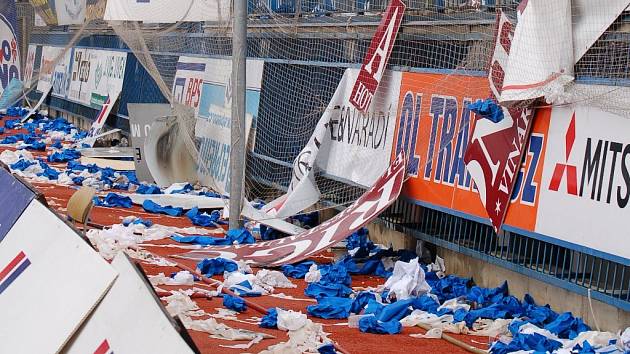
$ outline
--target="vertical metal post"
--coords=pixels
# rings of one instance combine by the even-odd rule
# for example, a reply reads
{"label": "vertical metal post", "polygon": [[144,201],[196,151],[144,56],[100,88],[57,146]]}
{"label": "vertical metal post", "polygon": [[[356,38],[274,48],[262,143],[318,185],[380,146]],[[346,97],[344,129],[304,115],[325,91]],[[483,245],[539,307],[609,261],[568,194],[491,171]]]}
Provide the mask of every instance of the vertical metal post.
{"label": "vertical metal post", "polygon": [[245,163],[245,149],[246,137],[245,133],[246,85],[247,25],[247,0],[234,0],[234,13],[232,25],[233,36],[232,37],[232,78],[231,132],[230,179],[229,228],[232,229],[240,228],[242,224],[240,217],[242,207]]}

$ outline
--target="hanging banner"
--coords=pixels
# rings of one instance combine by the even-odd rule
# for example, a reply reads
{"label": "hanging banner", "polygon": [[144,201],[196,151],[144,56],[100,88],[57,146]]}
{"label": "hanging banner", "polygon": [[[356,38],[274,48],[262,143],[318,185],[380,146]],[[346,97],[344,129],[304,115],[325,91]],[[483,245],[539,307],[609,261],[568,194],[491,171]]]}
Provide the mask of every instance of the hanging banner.
{"label": "hanging banner", "polygon": [[52,95],[58,97],[63,98],[67,98],[70,85],[72,70],[72,63],[73,49],[70,47],[56,63],[51,74],[52,91]]}
{"label": "hanging banner", "polygon": [[315,227],[297,235],[283,238],[278,240],[259,242],[255,244],[217,247],[209,247],[201,251],[193,251],[185,254],[184,257],[192,259],[201,259],[219,257],[244,261],[257,266],[278,266],[298,262],[318,253],[344,239],[376,217],[397,199],[402,187],[406,172],[405,165],[405,159],[401,154],[375,183],[372,187],[350,206],[331,219]]}
{"label": "hanging banner", "polygon": [[[474,127],[469,144],[465,152],[464,160],[467,168],[478,189],[480,198],[491,220],[496,233],[500,229],[506,215],[517,174],[517,170],[521,163],[525,147],[528,140],[532,124],[533,110],[528,108],[502,108],[504,117],[501,121],[496,123],[488,119],[477,117],[474,122]],[[488,77],[491,89],[491,98],[498,99],[497,92],[502,95],[503,83],[498,78],[502,77],[509,56],[511,40],[511,24],[506,15],[500,12],[497,20],[495,49]]]}
{"label": "hanging banner", "polygon": [[147,23],[172,23],[177,22],[222,21],[230,21],[230,1],[226,0],[215,0],[211,1],[203,0],[180,0],[175,7],[171,0],[145,0],[139,1],[117,0],[108,0],[106,5],[104,17],[105,21],[139,21]]}
{"label": "hanging banner", "polygon": [[[4,317],[11,320],[0,321],[0,353],[55,353],[60,351],[63,345],[81,325],[108,290],[117,275],[110,265],[105,261],[62,219],[35,199],[22,213],[0,244],[0,306]],[[45,297],[41,291],[33,291],[34,283],[40,289],[45,289]],[[33,333],[38,333],[34,341]]]}
{"label": "hanging banner", "polygon": [[387,8],[367,50],[360,72],[354,84],[350,98],[350,103],[356,107],[360,112],[366,112],[370,106],[386,68],[404,13],[406,6],[401,0],[391,0]]}
{"label": "hanging banner", "polygon": [[81,24],[85,21],[86,13],[86,0],[30,0],[36,14],[40,16],[48,26]]}
{"label": "hanging banner", "polygon": [[103,105],[108,96],[112,97],[119,95],[122,90],[127,56],[126,52],[118,51],[98,50],[78,48],[74,48],[71,62],[71,78],[67,98],[91,107],[98,109]]}
{"label": "hanging banner", "polygon": [[0,85],[0,95],[13,79],[21,80],[20,70],[21,70],[19,46],[18,43],[18,32],[16,26],[16,8],[14,0],[5,0],[0,3]]}
{"label": "hanging banner", "polygon": [[107,96],[101,107],[101,108],[87,135],[86,139],[82,142],[92,147],[101,132],[110,113],[118,98],[118,92],[113,96]]}
{"label": "hanging banner", "polygon": [[[57,71],[56,67],[59,62],[63,67],[71,65],[64,65],[63,61],[64,57],[64,48],[62,47],[42,46],[42,54],[40,60],[40,74],[37,86],[37,90],[41,92],[47,91],[53,87],[53,73]],[[61,72],[64,69],[60,69]]]}
{"label": "hanging banner", "polygon": [[[209,59],[188,57],[181,56],[176,65],[176,71],[172,91],[173,99],[177,102],[194,108],[196,113],[198,113],[201,96],[201,91],[204,79],[210,72],[212,68],[210,67],[211,63]],[[228,63],[221,63],[224,67]]]}
{"label": "hanging banner", "polygon": [[628,243],[624,230],[628,229],[627,209],[630,198],[630,123],[626,118],[609,113],[597,108],[579,105],[558,106],[552,109],[548,140],[555,142],[547,148],[540,196],[539,215],[536,227],[538,233],[592,249],[630,259],[630,247],[619,247]]}
{"label": "hanging banner", "polygon": [[[151,285],[144,275],[139,271],[126,254],[120,252],[110,264],[119,274],[112,287],[81,328],[64,348],[65,354],[105,353],[195,353],[178,332],[168,314],[156,296]],[[100,351],[96,348],[105,348],[109,349]],[[186,332],[185,327],[178,328]]]}
{"label": "hanging banner", "polygon": [[[202,62],[206,66],[197,111],[198,117],[195,128],[195,134],[200,143],[198,161],[198,174],[201,184],[215,188],[217,192],[225,195],[229,195],[230,175],[231,132],[231,60],[205,58]],[[247,60],[246,105],[245,109],[246,117],[246,127],[245,136],[250,137],[250,129],[258,114],[263,68],[263,60]],[[188,84],[195,82],[199,76],[191,76],[186,79]],[[175,81],[182,77],[182,65],[177,72]],[[190,63],[190,58],[183,57],[179,59],[181,63]],[[194,106],[197,98],[189,98],[188,105]],[[190,64],[186,67],[190,69]],[[194,97],[191,92],[190,97]]]}
{"label": "hanging banner", "polygon": [[36,55],[37,45],[29,44],[27,55],[23,77],[24,86],[28,88],[32,87],[33,74],[35,66],[35,59]]}

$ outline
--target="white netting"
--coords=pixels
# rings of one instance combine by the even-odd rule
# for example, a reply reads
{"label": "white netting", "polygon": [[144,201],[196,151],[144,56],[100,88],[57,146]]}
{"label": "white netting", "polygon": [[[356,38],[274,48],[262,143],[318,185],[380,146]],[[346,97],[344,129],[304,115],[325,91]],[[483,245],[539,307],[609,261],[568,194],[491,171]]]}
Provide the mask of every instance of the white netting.
{"label": "white netting", "polygon": [[[255,68],[257,59],[265,62],[261,73],[247,73],[250,78],[260,76],[258,83],[248,81],[248,87],[259,91],[256,108],[252,108],[253,121],[248,144],[245,189],[247,198],[270,200],[284,193],[292,180],[292,165],[308,141],[321,117],[327,115],[339,118],[340,107],[328,107],[347,68],[359,69],[387,2],[338,2],[320,0],[296,2],[286,1],[249,1],[248,66]],[[401,80],[401,90],[391,97],[376,95],[371,108],[395,121],[404,115],[420,115],[419,129],[437,129],[435,134],[427,134],[432,141],[416,141],[416,144],[434,144],[439,147],[413,167],[415,174],[448,164],[450,159],[461,158],[460,139],[468,139],[471,117],[464,113],[466,104],[490,96],[487,76],[494,47],[496,17],[494,1],[417,1],[406,1],[407,8],[382,83]],[[178,81],[178,71],[185,67],[182,63],[206,62],[211,78],[221,89],[225,105],[208,110],[213,114],[229,116],[231,58],[231,15],[225,1],[211,0],[202,3],[217,10],[211,21],[201,22],[182,21],[169,24],[150,24],[134,21],[110,21],[109,25],[131,50],[156,83],[159,91],[138,87],[148,102],[183,103],[199,107],[201,89],[188,81],[182,87]],[[629,75],[627,28],[629,21],[625,12],[607,30],[585,28],[585,35],[600,39],[569,71],[572,76],[599,79],[627,80]],[[623,88],[570,85],[568,92],[560,93],[561,103],[589,101],[626,116],[630,110]],[[362,188],[339,174],[317,168],[314,174],[322,199],[330,206],[351,203],[363,192]],[[206,159],[209,149],[199,131],[193,133],[198,117],[185,114],[176,107],[174,112],[178,122],[188,128],[179,130],[189,153],[199,161],[199,174],[212,177],[217,170],[225,172]],[[561,37],[550,34],[544,38],[526,38],[537,45],[531,55],[536,64],[524,65],[519,78],[536,74],[532,68],[558,63],[555,49],[566,44]],[[553,6],[551,15],[564,19],[567,27],[581,23],[585,12],[606,13],[605,8],[574,0],[573,7]],[[514,24],[518,20],[517,1],[499,1],[496,7],[501,7]],[[361,156],[350,148],[349,153],[336,157],[340,166],[349,166]],[[212,178],[201,178],[211,187],[220,190],[221,186]],[[441,100],[441,113],[430,112],[436,100]],[[391,134],[393,146],[405,134]],[[167,13],[171,7],[155,8],[155,14]],[[439,92],[442,97],[423,96],[417,93]],[[192,2],[183,1],[176,6],[187,8]],[[334,128],[338,138],[343,135],[339,125]],[[422,124],[433,119],[437,124]],[[374,170],[381,166],[374,160]],[[83,34],[90,34],[88,25]],[[535,6],[542,2],[530,0]],[[192,15],[188,9],[183,16]]]}

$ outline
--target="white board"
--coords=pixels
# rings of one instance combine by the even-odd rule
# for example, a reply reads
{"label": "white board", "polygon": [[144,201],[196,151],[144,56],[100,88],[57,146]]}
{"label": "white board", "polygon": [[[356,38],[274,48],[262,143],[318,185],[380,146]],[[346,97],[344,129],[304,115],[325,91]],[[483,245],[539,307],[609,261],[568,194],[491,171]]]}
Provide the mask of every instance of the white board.
{"label": "white board", "polygon": [[63,350],[64,353],[73,354],[95,353],[101,345],[106,345],[115,353],[194,353],[177,331],[148,283],[144,281],[139,272],[124,253],[119,253],[110,264],[120,274],[105,297],[78,332]]}
{"label": "white board", "polygon": [[148,23],[171,23],[181,21],[188,21],[192,22],[203,21],[228,21],[230,18],[230,1],[226,0],[177,0],[177,6],[173,6],[173,0],[130,1],[128,0],[108,0],[105,11],[104,18],[107,21],[140,21]]}
{"label": "white board", "polygon": [[[0,304],[3,319],[0,323],[0,353],[53,353],[59,351],[65,343],[87,317],[102,298],[109,288],[117,275],[114,269],[105,261],[72,229],[50,210],[33,200],[0,244],[0,269],[5,269],[20,253],[24,256],[1,281]],[[6,281],[15,274],[11,283]]]}

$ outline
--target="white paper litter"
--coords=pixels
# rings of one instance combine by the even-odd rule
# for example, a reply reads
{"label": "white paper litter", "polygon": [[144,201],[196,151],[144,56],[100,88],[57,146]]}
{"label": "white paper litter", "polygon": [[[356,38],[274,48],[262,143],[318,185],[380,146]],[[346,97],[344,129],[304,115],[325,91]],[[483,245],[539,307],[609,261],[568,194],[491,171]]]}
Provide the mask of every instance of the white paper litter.
{"label": "white paper litter", "polygon": [[194,275],[187,271],[181,271],[177,273],[173,278],[165,276],[164,272],[157,275],[148,276],[150,281],[152,285],[185,285],[190,286],[194,284]]}
{"label": "white paper litter", "polygon": [[470,305],[465,303],[460,303],[457,298],[453,298],[444,302],[443,304],[438,307],[438,311],[442,309],[449,309],[453,311],[451,312],[454,312],[458,309],[464,309],[465,311],[469,311],[470,309]]}
{"label": "white paper litter", "polygon": [[393,274],[387,280],[384,285],[384,288],[389,289],[388,298],[395,298],[398,300],[404,300],[414,296],[419,296],[428,292],[432,289],[425,280],[425,274],[418,262],[418,258],[415,258],[408,263],[400,261],[397,261],[394,266]]}
{"label": "white paper litter", "polygon": [[295,331],[303,327],[307,324],[307,316],[303,313],[290,310],[284,310],[277,307],[277,327],[282,330],[289,331]]}
{"label": "white paper litter", "polygon": [[403,327],[411,327],[420,325],[424,325],[433,328],[438,328],[445,332],[460,334],[464,334],[468,332],[465,322],[453,323],[454,319],[452,315],[444,315],[440,316],[419,310],[414,310],[411,314],[399,321]]}
{"label": "white paper litter", "polygon": [[256,281],[263,286],[268,286],[274,288],[296,288],[297,286],[290,281],[282,272],[264,269],[260,269],[256,274]]}
{"label": "white paper litter", "polygon": [[309,271],[305,274],[305,278],[304,279],[306,283],[312,283],[319,282],[321,279],[321,273],[318,269],[317,264],[312,264],[309,269]]}
{"label": "white paper litter", "polygon": [[171,296],[161,298],[167,302],[166,308],[167,312],[172,316],[183,315],[187,315],[189,316],[191,312],[199,311],[200,309],[196,303],[191,299],[189,295],[192,294],[192,290],[189,294],[187,292],[179,291],[171,291]]}
{"label": "white paper litter", "polygon": [[301,328],[297,330],[288,332],[289,340],[286,342],[275,344],[260,352],[260,354],[289,354],[314,353],[318,353],[318,348],[331,342],[327,337],[328,334],[323,331],[323,325],[313,322],[308,318],[306,324]]}
{"label": "white paper litter", "polygon": [[185,315],[179,315],[182,322],[187,329],[209,333],[212,338],[228,340],[234,341],[243,340],[251,341],[258,337],[267,338],[274,338],[273,336],[263,333],[240,329],[236,329],[228,326],[222,323],[217,322],[216,319],[211,317],[204,320],[193,320],[189,317]]}
{"label": "white paper litter", "polygon": [[432,328],[432,329],[428,331],[424,334],[410,334],[410,337],[417,338],[434,339],[438,339],[442,338],[442,334],[443,332],[441,328]]}

